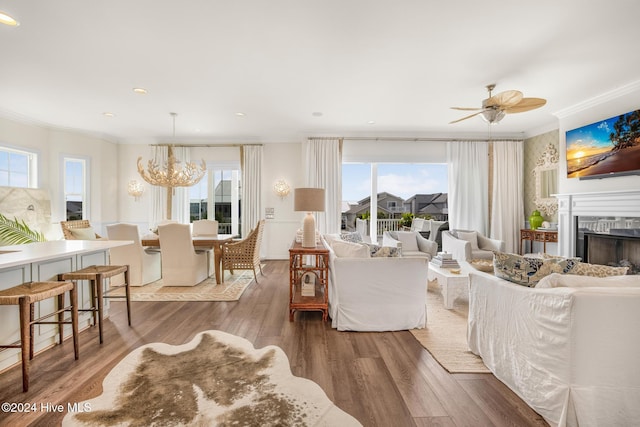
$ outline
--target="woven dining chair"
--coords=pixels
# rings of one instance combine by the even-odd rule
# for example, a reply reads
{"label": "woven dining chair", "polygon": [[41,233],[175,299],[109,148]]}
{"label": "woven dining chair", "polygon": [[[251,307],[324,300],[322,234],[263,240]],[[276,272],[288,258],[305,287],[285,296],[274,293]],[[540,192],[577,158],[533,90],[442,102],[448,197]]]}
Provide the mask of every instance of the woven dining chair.
{"label": "woven dining chair", "polygon": [[232,274],[234,270],[252,270],[257,284],[258,282],[256,272],[257,267],[260,271],[261,275],[264,275],[261,268],[260,257],[260,248],[265,221],[261,220],[257,225],[244,239],[225,243],[222,247],[222,275],[221,282],[224,282],[224,271],[229,270]]}
{"label": "woven dining chair", "polygon": [[[72,230],[87,229],[92,229],[92,226],[88,220],[74,220],[72,221],[60,221],[60,224],[65,240],[87,240],[75,236]],[[94,239],[99,239],[102,237],[95,232],[91,233],[95,235]]]}

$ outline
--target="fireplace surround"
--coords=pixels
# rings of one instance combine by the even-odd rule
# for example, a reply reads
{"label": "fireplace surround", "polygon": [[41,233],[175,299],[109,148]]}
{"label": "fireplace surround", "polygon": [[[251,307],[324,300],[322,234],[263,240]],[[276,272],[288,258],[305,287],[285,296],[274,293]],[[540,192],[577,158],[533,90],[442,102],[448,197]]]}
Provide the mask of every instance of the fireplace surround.
{"label": "fireplace surround", "polygon": [[640,266],[640,190],[621,190],[608,192],[567,194],[555,195],[558,199],[558,217],[559,227],[558,244],[559,254],[566,257],[581,256],[585,261],[600,264],[610,264],[625,260]]}

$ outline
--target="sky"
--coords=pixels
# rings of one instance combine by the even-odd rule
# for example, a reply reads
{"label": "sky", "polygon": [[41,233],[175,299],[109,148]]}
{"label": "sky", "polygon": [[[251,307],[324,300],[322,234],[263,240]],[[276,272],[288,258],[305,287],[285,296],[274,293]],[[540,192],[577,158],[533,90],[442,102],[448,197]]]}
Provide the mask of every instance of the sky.
{"label": "sky", "polygon": [[[378,168],[378,192],[389,192],[406,200],[416,194],[448,193],[448,187],[447,164],[399,164],[379,163]],[[370,195],[371,175],[369,164],[355,163],[344,163],[342,171],[342,192],[344,201],[358,201]]]}
{"label": "sky", "polygon": [[613,125],[618,119],[618,115],[611,118],[578,128],[566,132],[567,155],[567,159],[571,159],[584,157],[609,151],[613,146],[609,136],[613,129]]}

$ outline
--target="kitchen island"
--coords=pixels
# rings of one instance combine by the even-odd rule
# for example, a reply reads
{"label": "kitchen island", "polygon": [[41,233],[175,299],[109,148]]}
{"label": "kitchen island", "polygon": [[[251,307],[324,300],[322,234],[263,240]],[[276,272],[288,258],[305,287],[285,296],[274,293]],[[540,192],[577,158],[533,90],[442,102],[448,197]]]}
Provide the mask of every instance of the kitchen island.
{"label": "kitchen island", "polygon": [[[92,265],[109,265],[109,248],[132,244],[132,241],[95,240],[59,240],[20,245],[0,246],[0,289],[6,289],[26,282],[56,280],[58,274],[77,270]],[[18,341],[20,336],[18,306],[0,306],[0,342],[7,344]],[[56,343],[58,331],[57,325],[35,325],[34,330],[34,352],[42,351]],[[20,362],[20,349],[7,349],[0,352],[0,371]],[[78,284],[78,299],[80,308],[87,308],[91,306],[89,284],[86,280]],[[55,299],[49,299],[35,304],[35,316],[38,317],[54,311]],[[91,313],[82,313],[79,320],[79,329],[90,325]],[[65,330],[65,337],[71,336],[70,325]],[[105,304],[105,317],[108,317],[108,304]]]}

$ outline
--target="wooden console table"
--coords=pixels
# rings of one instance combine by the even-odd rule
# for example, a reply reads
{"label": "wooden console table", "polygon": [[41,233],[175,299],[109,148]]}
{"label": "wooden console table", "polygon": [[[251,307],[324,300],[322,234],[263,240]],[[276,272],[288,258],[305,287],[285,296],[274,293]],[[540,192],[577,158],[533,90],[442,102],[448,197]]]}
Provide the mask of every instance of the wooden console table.
{"label": "wooden console table", "polygon": [[558,241],[558,230],[550,230],[538,229],[534,230],[530,229],[520,229],[520,254],[524,254],[524,250],[523,245],[524,241],[530,241],[531,252],[533,252],[533,242],[543,242],[543,252],[546,253],[546,242],[552,242],[554,243]]}
{"label": "wooden console table", "polygon": [[[294,321],[294,313],[296,310],[303,311],[321,311],[323,314],[323,321],[328,320],[328,281],[329,259],[329,250],[321,243],[314,248],[303,248],[301,243],[294,242],[289,250],[290,256],[290,273],[289,320]],[[314,276],[315,280],[315,292],[314,296],[302,296],[302,282],[304,276],[309,274]]]}

